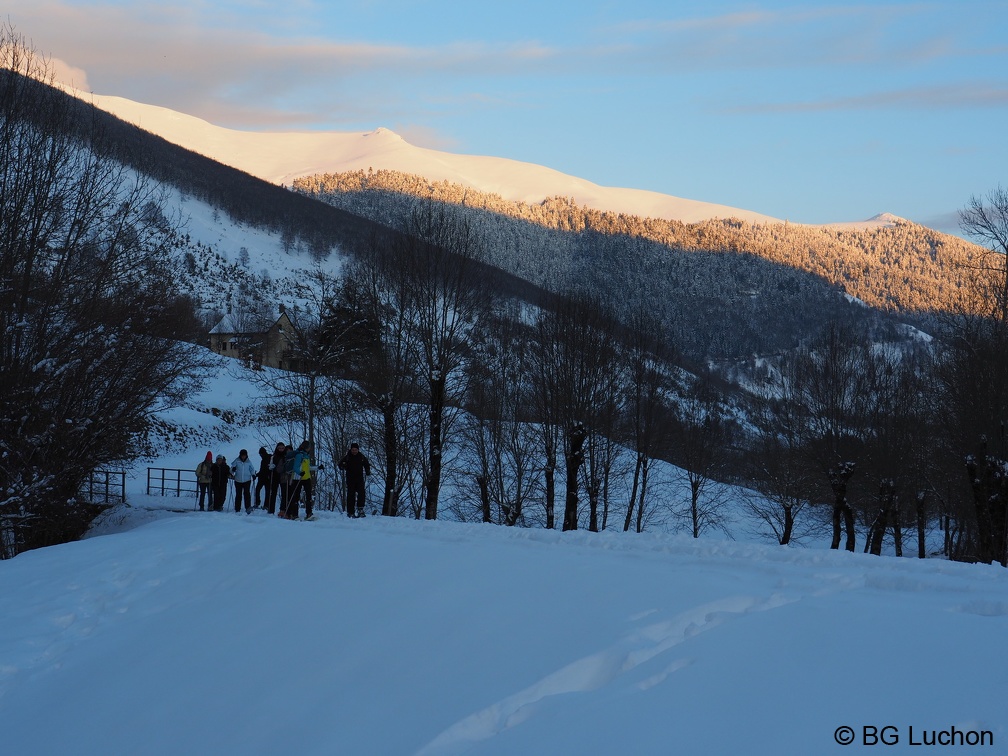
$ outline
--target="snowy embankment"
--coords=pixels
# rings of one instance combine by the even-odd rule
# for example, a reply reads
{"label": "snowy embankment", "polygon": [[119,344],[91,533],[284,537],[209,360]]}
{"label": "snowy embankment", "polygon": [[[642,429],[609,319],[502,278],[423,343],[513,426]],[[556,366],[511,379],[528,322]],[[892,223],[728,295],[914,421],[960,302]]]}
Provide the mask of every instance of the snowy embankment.
{"label": "snowy embankment", "polygon": [[904,738],[927,731],[988,731],[1000,753],[1008,741],[1003,695],[1008,677],[1008,572],[999,568],[691,539],[679,536],[575,533],[379,518],[351,521],[331,512],[312,523],[283,521],[262,514],[164,513],[160,519],[123,532],[24,554],[0,565],[0,705],[6,751],[21,754],[89,753],[357,753],[806,754],[832,751],[837,727],[851,726],[861,740],[865,726],[894,726]]}

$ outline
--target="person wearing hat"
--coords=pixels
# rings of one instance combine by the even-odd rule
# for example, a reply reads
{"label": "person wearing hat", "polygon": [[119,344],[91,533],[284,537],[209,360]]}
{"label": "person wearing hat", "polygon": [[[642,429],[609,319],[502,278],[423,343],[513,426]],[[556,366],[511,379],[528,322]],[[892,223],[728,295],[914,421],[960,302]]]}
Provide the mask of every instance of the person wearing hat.
{"label": "person wearing hat", "polygon": [[338,462],[338,467],[345,472],[347,491],[347,517],[364,517],[364,511],[366,484],[366,478],[371,472],[369,460],[360,452],[358,443],[352,443],[349,452]]}
{"label": "person wearing hat", "polygon": [[212,499],[210,495],[210,489],[212,478],[213,457],[212,452],[208,451],[204,460],[196,468],[198,500],[199,511],[204,511],[204,503],[206,502],[208,506],[212,506]]}
{"label": "person wearing hat", "polygon": [[218,455],[215,462],[211,468],[211,488],[213,496],[213,510],[219,512],[223,511],[224,506],[227,496],[228,482],[231,476],[228,464],[224,455]]}

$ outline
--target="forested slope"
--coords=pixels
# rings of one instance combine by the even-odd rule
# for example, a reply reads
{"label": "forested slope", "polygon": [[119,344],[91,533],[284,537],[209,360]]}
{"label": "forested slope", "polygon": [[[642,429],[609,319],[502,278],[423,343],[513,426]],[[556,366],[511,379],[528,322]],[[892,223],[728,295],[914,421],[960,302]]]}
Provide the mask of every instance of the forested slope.
{"label": "forested slope", "polygon": [[898,318],[926,328],[935,314],[951,309],[966,283],[970,265],[983,250],[960,240],[905,221],[865,231],[786,224],[755,224],[726,218],[692,224],[597,211],[558,196],[536,204],[509,201],[464,187],[390,171],[357,172],[306,177],[295,182],[294,189],[356,214],[396,225],[404,224],[416,202],[431,199],[455,205],[480,232],[487,261],[517,276],[558,292],[585,285],[605,295],[625,317],[641,307],[660,316],[670,337],[685,354],[695,359],[724,359],[789,350],[829,319],[876,317],[882,322]]}

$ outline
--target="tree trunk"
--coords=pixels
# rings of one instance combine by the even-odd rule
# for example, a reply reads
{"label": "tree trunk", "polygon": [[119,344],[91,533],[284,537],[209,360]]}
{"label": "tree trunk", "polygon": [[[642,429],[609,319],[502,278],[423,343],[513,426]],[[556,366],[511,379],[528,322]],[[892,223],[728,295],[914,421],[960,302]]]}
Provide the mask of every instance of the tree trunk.
{"label": "tree trunk", "polygon": [[445,391],[445,378],[430,379],[430,423],[429,446],[429,463],[430,467],[425,510],[425,519],[432,520],[437,518],[438,505],[442,467],[442,432]]}
{"label": "tree trunk", "polygon": [[308,381],[307,414],[307,440],[314,446],[314,437],[315,421],[317,406],[317,375],[311,374]]}
{"label": "tree trunk", "polygon": [[875,521],[870,530],[869,537],[869,541],[866,546],[872,555],[880,555],[885,533],[888,527],[888,517],[885,509],[880,509]]}
{"label": "tree trunk", "polygon": [[593,485],[588,491],[589,497],[589,532],[599,532],[598,508],[599,494],[597,487]]}
{"label": "tree trunk", "polygon": [[605,530],[607,526],[610,506],[609,490],[610,474],[608,463],[603,474],[602,495],[602,502],[603,506],[602,515],[601,530]]}
{"label": "tree trunk", "polygon": [[649,460],[645,457],[642,468],[642,479],[640,493],[638,501],[637,510],[636,532],[641,533],[643,529],[643,518],[645,509],[645,505],[648,477],[650,466]]}
{"label": "tree trunk", "polygon": [[892,480],[886,479],[881,482],[879,492],[879,504],[880,510],[870,534],[870,553],[874,555],[881,555],[881,551],[885,533],[887,529],[895,495],[895,486]]}
{"label": "tree trunk", "polygon": [[634,510],[642,464],[642,455],[638,452],[636,456],[636,461],[632,489],[628,504],[624,525],[624,532],[628,531],[630,527]]}
{"label": "tree trunk", "polygon": [[794,521],[793,512],[793,508],[790,506],[784,506],[784,522],[783,531],[780,540],[780,545],[788,545],[792,537]]}
{"label": "tree trunk", "polygon": [[382,512],[383,516],[395,517],[398,513],[396,489],[398,460],[398,443],[395,423],[396,407],[392,405],[383,408],[384,440],[386,464],[386,476]]}
{"label": "tree trunk", "polygon": [[926,527],[927,521],[925,509],[927,492],[922,490],[917,492],[916,499],[917,531],[918,535],[918,556],[921,560],[926,558]]}
{"label": "tree trunk", "polygon": [[893,532],[895,557],[903,557],[903,544],[902,521],[899,503],[899,498],[895,497],[892,511],[893,523]]}
{"label": "tree trunk", "polygon": [[694,539],[699,538],[699,509],[698,505],[699,497],[699,480],[692,475],[690,480],[691,492],[691,503],[692,531]]}
{"label": "tree trunk", "polygon": [[487,523],[492,522],[492,517],[488,478],[486,473],[475,477],[479,490],[482,514],[482,522]]}
{"label": "tree trunk", "polygon": [[829,470],[830,485],[835,497],[833,513],[833,537],[830,549],[839,549],[841,533],[841,517],[846,529],[846,550],[853,552],[856,546],[855,542],[854,521],[853,512],[847,503],[846,497],[848,481],[857,468],[854,462],[846,462],[838,464]]}
{"label": "tree trunk", "polygon": [[838,550],[841,538],[841,508],[834,503],[832,514],[832,534],[831,550]]}
{"label": "tree trunk", "polygon": [[843,509],[844,524],[846,532],[846,550],[850,552],[854,552],[856,548],[856,543],[855,520],[853,509],[845,501]]}
{"label": "tree trunk", "polygon": [[547,463],[544,471],[545,485],[545,493],[546,529],[555,529],[555,485],[556,457],[554,452],[551,449],[547,451]]}
{"label": "tree trunk", "polygon": [[576,422],[568,431],[568,450],[565,455],[566,467],[566,496],[564,517],[562,531],[576,530],[578,526],[578,473],[584,457],[584,444],[586,437],[586,431],[583,425]]}

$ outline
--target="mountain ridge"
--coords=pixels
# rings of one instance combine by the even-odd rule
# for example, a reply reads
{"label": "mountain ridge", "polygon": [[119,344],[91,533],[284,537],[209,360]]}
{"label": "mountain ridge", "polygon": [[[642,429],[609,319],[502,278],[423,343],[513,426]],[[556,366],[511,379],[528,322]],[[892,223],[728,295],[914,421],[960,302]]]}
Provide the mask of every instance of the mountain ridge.
{"label": "mountain ridge", "polygon": [[[753,223],[784,224],[788,221],[753,211],[640,189],[605,186],[540,165],[504,158],[443,152],[410,144],[402,136],[383,126],[367,132],[253,132],[222,128],[205,120],[160,106],[141,103],[115,96],[90,94],[68,88],[70,93],[117,117],[179,145],[270,182],[285,185],[308,175],[386,169],[424,176],[430,180],[457,183],[510,200],[534,203],[557,197],[569,197],[580,205],[597,210],[692,223],[707,220],[733,218]],[[868,220],[822,224],[796,224],[817,227],[877,228],[892,225],[891,214],[881,213]]]}

